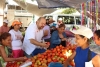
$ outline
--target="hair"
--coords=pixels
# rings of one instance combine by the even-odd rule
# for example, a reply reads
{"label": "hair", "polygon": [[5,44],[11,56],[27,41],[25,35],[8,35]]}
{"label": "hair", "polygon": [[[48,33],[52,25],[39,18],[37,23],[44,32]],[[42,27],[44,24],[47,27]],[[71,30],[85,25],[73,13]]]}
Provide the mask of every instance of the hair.
{"label": "hair", "polygon": [[9,31],[15,28],[12,26],[11,25]]}
{"label": "hair", "polygon": [[[88,39],[87,37],[87,43],[90,44],[91,40],[92,39]],[[78,35],[82,38],[84,38],[86,36],[80,35]]]}
{"label": "hair", "polygon": [[100,30],[96,30],[94,33],[98,36],[99,39],[100,37]]}
{"label": "hair", "polygon": [[49,19],[46,19],[46,25],[49,25]]}
{"label": "hair", "polygon": [[2,43],[2,40],[8,39],[6,38],[12,35],[11,34],[7,32],[6,32],[2,34],[1,33],[0,39],[0,43]]}
{"label": "hair", "polygon": [[65,29],[65,24],[61,24],[57,27],[59,28],[64,27]]}

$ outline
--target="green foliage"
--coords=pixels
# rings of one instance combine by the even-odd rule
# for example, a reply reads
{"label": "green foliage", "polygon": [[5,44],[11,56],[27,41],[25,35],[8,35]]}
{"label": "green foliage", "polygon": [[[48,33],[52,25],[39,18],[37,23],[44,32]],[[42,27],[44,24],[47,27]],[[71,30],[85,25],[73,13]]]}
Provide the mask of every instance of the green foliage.
{"label": "green foliage", "polygon": [[69,8],[65,9],[63,12],[62,10],[62,14],[68,14],[75,13],[77,10],[73,8]]}
{"label": "green foliage", "polygon": [[[25,2],[27,0],[21,0]],[[35,0],[30,0],[33,1]]]}
{"label": "green foliage", "polygon": [[30,0],[33,1],[35,0]]}

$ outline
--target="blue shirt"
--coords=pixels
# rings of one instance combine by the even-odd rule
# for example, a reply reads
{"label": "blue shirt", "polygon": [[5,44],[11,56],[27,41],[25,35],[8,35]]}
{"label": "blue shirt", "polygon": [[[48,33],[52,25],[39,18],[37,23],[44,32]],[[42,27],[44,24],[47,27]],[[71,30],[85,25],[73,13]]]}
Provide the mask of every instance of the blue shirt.
{"label": "blue shirt", "polygon": [[[59,44],[61,43],[61,40],[59,36],[58,31],[54,31],[51,36],[50,42],[51,44],[50,43],[50,48],[54,48]],[[67,36],[65,32],[62,33],[65,38],[67,38]]]}
{"label": "blue shirt", "polygon": [[[76,52],[76,56],[74,57],[75,67],[85,67],[85,62],[88,62],[88,55],[89,47],[85,49],[81,49],[81,47],[77,47]],[[95,55],[96,57],[96,53],[95,53],[91,51],[92,59]]]}
{"label": "blue shirt", "polygon": [[52,27],[56,27],[57,24],[53,23],[50,24],[50,29]]}

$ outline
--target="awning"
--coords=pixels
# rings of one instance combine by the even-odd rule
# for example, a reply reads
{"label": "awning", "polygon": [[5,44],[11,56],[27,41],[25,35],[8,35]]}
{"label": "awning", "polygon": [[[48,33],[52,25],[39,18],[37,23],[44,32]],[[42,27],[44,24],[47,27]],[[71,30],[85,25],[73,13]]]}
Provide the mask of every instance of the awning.
{"label": "awning", "polygon": [[60,8],[64,7],[62,8],[70,7],[72,7],[68,5],[60,2],[58,1],[46,0],[36,0],[38,4],[38,7],[41,8]]}
{"label": "awning", "polygon": [[38,4],[39,8],[61,8],[59,7],[63,8],[68,7],[79,8],[80,6],[79,7],[80,4],[88,1],[89,0],[36,0]]}
{"label": "awning", "polygon": [[25,1],[15,0],[14,0],[19,6],[31,13],[38,16],[43,16],[44,14],[48,14],[54,12],[56,10],[58,9],[40,9],[39,10],[38,5],[36,5],[24,2]]}

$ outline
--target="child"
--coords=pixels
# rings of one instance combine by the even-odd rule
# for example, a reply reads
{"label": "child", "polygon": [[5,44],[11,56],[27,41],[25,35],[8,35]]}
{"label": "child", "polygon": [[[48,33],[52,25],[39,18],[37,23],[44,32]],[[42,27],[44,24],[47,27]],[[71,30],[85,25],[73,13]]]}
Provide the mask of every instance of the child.
{"label": "child", "polygon": [[[21,61],[28,59],[25,57],[13,58],[9,58],[7,54],[8,52],[6,48],[6,47],[11,45],[11,34],[9,33],[3,33],[2,35],[1,33],[0,40],[0,53],[1,57],[5,60],[3,61],[3,60],[0,59],[1,63],[5,62],[4,61],[6,62],[12,61],[23,60]],[[1,65],[0,67],[2,67]]]}
{"label": "child", "polygon": [[73,54],[69,57],[64,65],[64,67],[68,67],[69,63],[74,59],[75,65],[75,67],[85,67],[85,62],[91,62],[89,63],[93,64],[94,67],[100,67],[100,63],[98,59],[99,59],[99,56],[95,53],[91,51],[90,52],[89,45],[89,40],[93,35],[92,31],[90,31],[92,30],[88,28],[83,26],[80,26],[78,30],[74,30],[72,31],[75,35],[76,42],[78,47],[77,48],[75,52],[73,52]]}
{"label": "child", "polygon": [[12,46],[11,44],[12,48],[13,56],[14,58],[23,57],[24,55],[23,54],[22,45],[22,41],[23,37],[21,32],[19,30],[21,23],[17,21],[14,21],[12,24],[12,29],[8,32],[11,34],[12,40]]}

